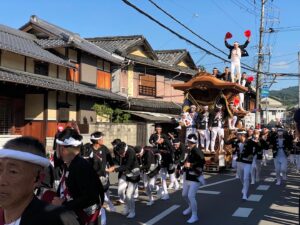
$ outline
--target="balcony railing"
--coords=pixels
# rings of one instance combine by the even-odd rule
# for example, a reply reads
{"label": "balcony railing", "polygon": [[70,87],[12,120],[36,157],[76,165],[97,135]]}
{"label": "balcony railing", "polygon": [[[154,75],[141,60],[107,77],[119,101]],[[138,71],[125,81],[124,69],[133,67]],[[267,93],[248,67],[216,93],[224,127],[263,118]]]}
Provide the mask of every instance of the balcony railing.
{"label": "balcony railing", "polygon": [[139,95],[150,96],[156,97],[154,96],[156,96],[156,89],[155,87],[151,87],[147,86],[139,85]]}

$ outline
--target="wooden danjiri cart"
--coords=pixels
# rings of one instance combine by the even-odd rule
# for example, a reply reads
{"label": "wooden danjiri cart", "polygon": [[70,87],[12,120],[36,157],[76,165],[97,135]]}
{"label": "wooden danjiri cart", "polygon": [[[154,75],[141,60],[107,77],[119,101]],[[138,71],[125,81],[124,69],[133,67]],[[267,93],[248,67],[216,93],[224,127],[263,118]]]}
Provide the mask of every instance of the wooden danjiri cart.
{"label": "wooden danjiri cart", "polygon": [[[185,96],[185,102],[188,98],[188,101],[197,106],[197,109],[201,111],[202,106],[208,105],[210,111],[213,111],[216,104],[222,104],[225,118],[224,131],[225,135],[224,140],[228,140],[230,133],[227,122],[227,118],[232,116],[232,112],[229,108],[229,103],[238,101],[239,97],[239,93],[245,93],[247,90],[247,88],[243,86],[236,83],[221,80],[217,78],[206,72],[200,72],[187,82],[180,84],[174,84],[172,85],[175,89],[183,91]],[[209,171],[213,171],[218,172],[220,169],[229,168],[231,164],[232,155],[232,151],[230,146],[224,145],[224,152],[219,152],[219,145],[216,140],[216,153],[205,153],[206,163],[204,170]],[[248,112],[239,110],[236,110],[234,114],[238,116],[237,128],[243,128],[242,120]],[[190,109],[184,106],[183,111]],[[182,129],[184,133],[185,129]],[[181,136],[185,136],[184,134]]]}

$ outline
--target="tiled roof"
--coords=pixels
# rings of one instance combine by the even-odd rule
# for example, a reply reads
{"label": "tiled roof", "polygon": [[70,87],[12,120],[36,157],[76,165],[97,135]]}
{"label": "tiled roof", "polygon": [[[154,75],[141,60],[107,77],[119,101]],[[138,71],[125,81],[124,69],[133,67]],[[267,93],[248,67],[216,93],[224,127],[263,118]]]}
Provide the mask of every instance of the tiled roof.
{"label": "tiled roof", "polygon": [[151,112],[169,113],[174,114],[180,114],[181,110],[181,105],[179,105],[173,102],[168,101],[152,100],[147,100],[139,98],[129,98],[130,111],[131,110],[141,110]]}
{"label": "tiled roof", "polygon": [[66,47],[70,45],[70,44],[65,41],[61,39],[38,39],[34,41],[43,48],[46,49],[57,48],[62,47]]}
{"label": "tiled roof", "polygon": [[0,49],[5,50],[36,59],[58,65],[69,67],[74,67],[74,65],[68,61],[64,60],[42,48],[37,44],[35,42],[35,36],[3,25],[0,25]]}
{"label": "tiled roof", "polygon": [[99,46],[100,46],[110,52],[117,52],[125,53],[128,48],[138,45],[144,38],[142,35],[135,35],[131,36],[122,36],[108,37],[104,37],[88,38],[86,39]]}
{"label": "tiled roof", "polygon": [[62,91],[89,96],[114,100],[122,101],[126,102],[126,98],[107,90],[99,89],[68,81],[47,76],[39,75],[21,71],[14,70],[6,68],[0,67],[0,81],[22,84],[32,86],[45,88],[55,90]]}
{"label": "tiled roof", "polygon": [[170,65],[177,65],[183,58],[187,57],[190,59],[190,63],[194,69],[196,66],[190,55],[187,50],[183,49],[175,49],[173,50],[159,50],[155,51],[156,55],[157,55],[159,60],[166,63]]}
{"label": "tiled roof", "polygon": [[175,66],[168,65],[168,64],[153,60],[148,58],[140,57],[132,55],[129,55],[125,58],[127,58],[134,61],[144,65],[151,66],[162,69],[175,72],[180,72],[194,76],[198,72],[195,70],[193,70],[185,67]]}
{"label": "tiled roof", "polygon": [[[30,23],[39,28],[40,28],[58,39],[60,39],[71,45],[84,51],[106,60],[112,62],[119,64],[123,63],[123,58],[108,51],[82,38],[77,34],[50,23],[41,19],[36,16],[32,16],[30,20],[29,24],[26,24],[22,27],[19,29],[23,29],[30,24]],[[45,41],[41,44],[45,46],[45,47],[49,46],[54,43],[50,39],[48,43]]]}
{"label": "tiled roof", "polygon": [[102,48],[104,48],[108,51],[119,54],[126,58],[142,64],[145,65],[152,66],[158,68],[176,72],[182,72],[191,75],[193,75],[197,73],[197,71],[187,68],[181,67],[174,65],[174,66],[163,61],[158,58],[157,53],[156,55],[154,50],[153,53],[157,59],[153,59],[136,56],[129,54],[128,53],[128,49],[130,49],[135,46],[138,45],[144,41],[145,41],[145,38],[141,35],[134,35],[132,36],[126,36],[106,37],[88,38],[87,40],[91,41],[92,42]]}

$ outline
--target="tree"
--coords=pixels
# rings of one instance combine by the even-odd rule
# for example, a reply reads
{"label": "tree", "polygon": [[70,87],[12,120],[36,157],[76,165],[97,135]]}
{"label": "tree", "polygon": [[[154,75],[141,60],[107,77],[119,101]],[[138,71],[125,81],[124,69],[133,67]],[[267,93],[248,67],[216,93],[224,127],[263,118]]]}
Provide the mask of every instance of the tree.
{"label": "tree", "polygon": [[95,103],[92,108],[96,113],[98,115],[102,117],[108,118],[111,122],[112,119],[112,116],[114,112],[114,111],[109,105],[105,104],[99,104]]}

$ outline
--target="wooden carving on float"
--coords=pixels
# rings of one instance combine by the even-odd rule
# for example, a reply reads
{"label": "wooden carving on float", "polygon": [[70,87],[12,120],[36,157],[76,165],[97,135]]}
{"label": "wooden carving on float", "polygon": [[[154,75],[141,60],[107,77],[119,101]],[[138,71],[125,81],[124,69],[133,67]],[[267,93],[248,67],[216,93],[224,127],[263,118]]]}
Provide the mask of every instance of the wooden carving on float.
{"label": "wooden carving on float", "polygon": [[[192,79],[185,83],[171,85],[178,90],[184,91],[185,95],[188,94],[197,102],[197,105],[207,105],[213,108],[215,104],[221,96],[225,96],[227,102],[233,101],[235,97],[237,97],[239,93],[243,93],[247,92],[247,88],[243,86],[236,83],[221,80],[217,78],[206,72],[201,72],[196,74]],[[238,113],[240,117],[244,117],[247,113],[246,111],[239,111]]]}

